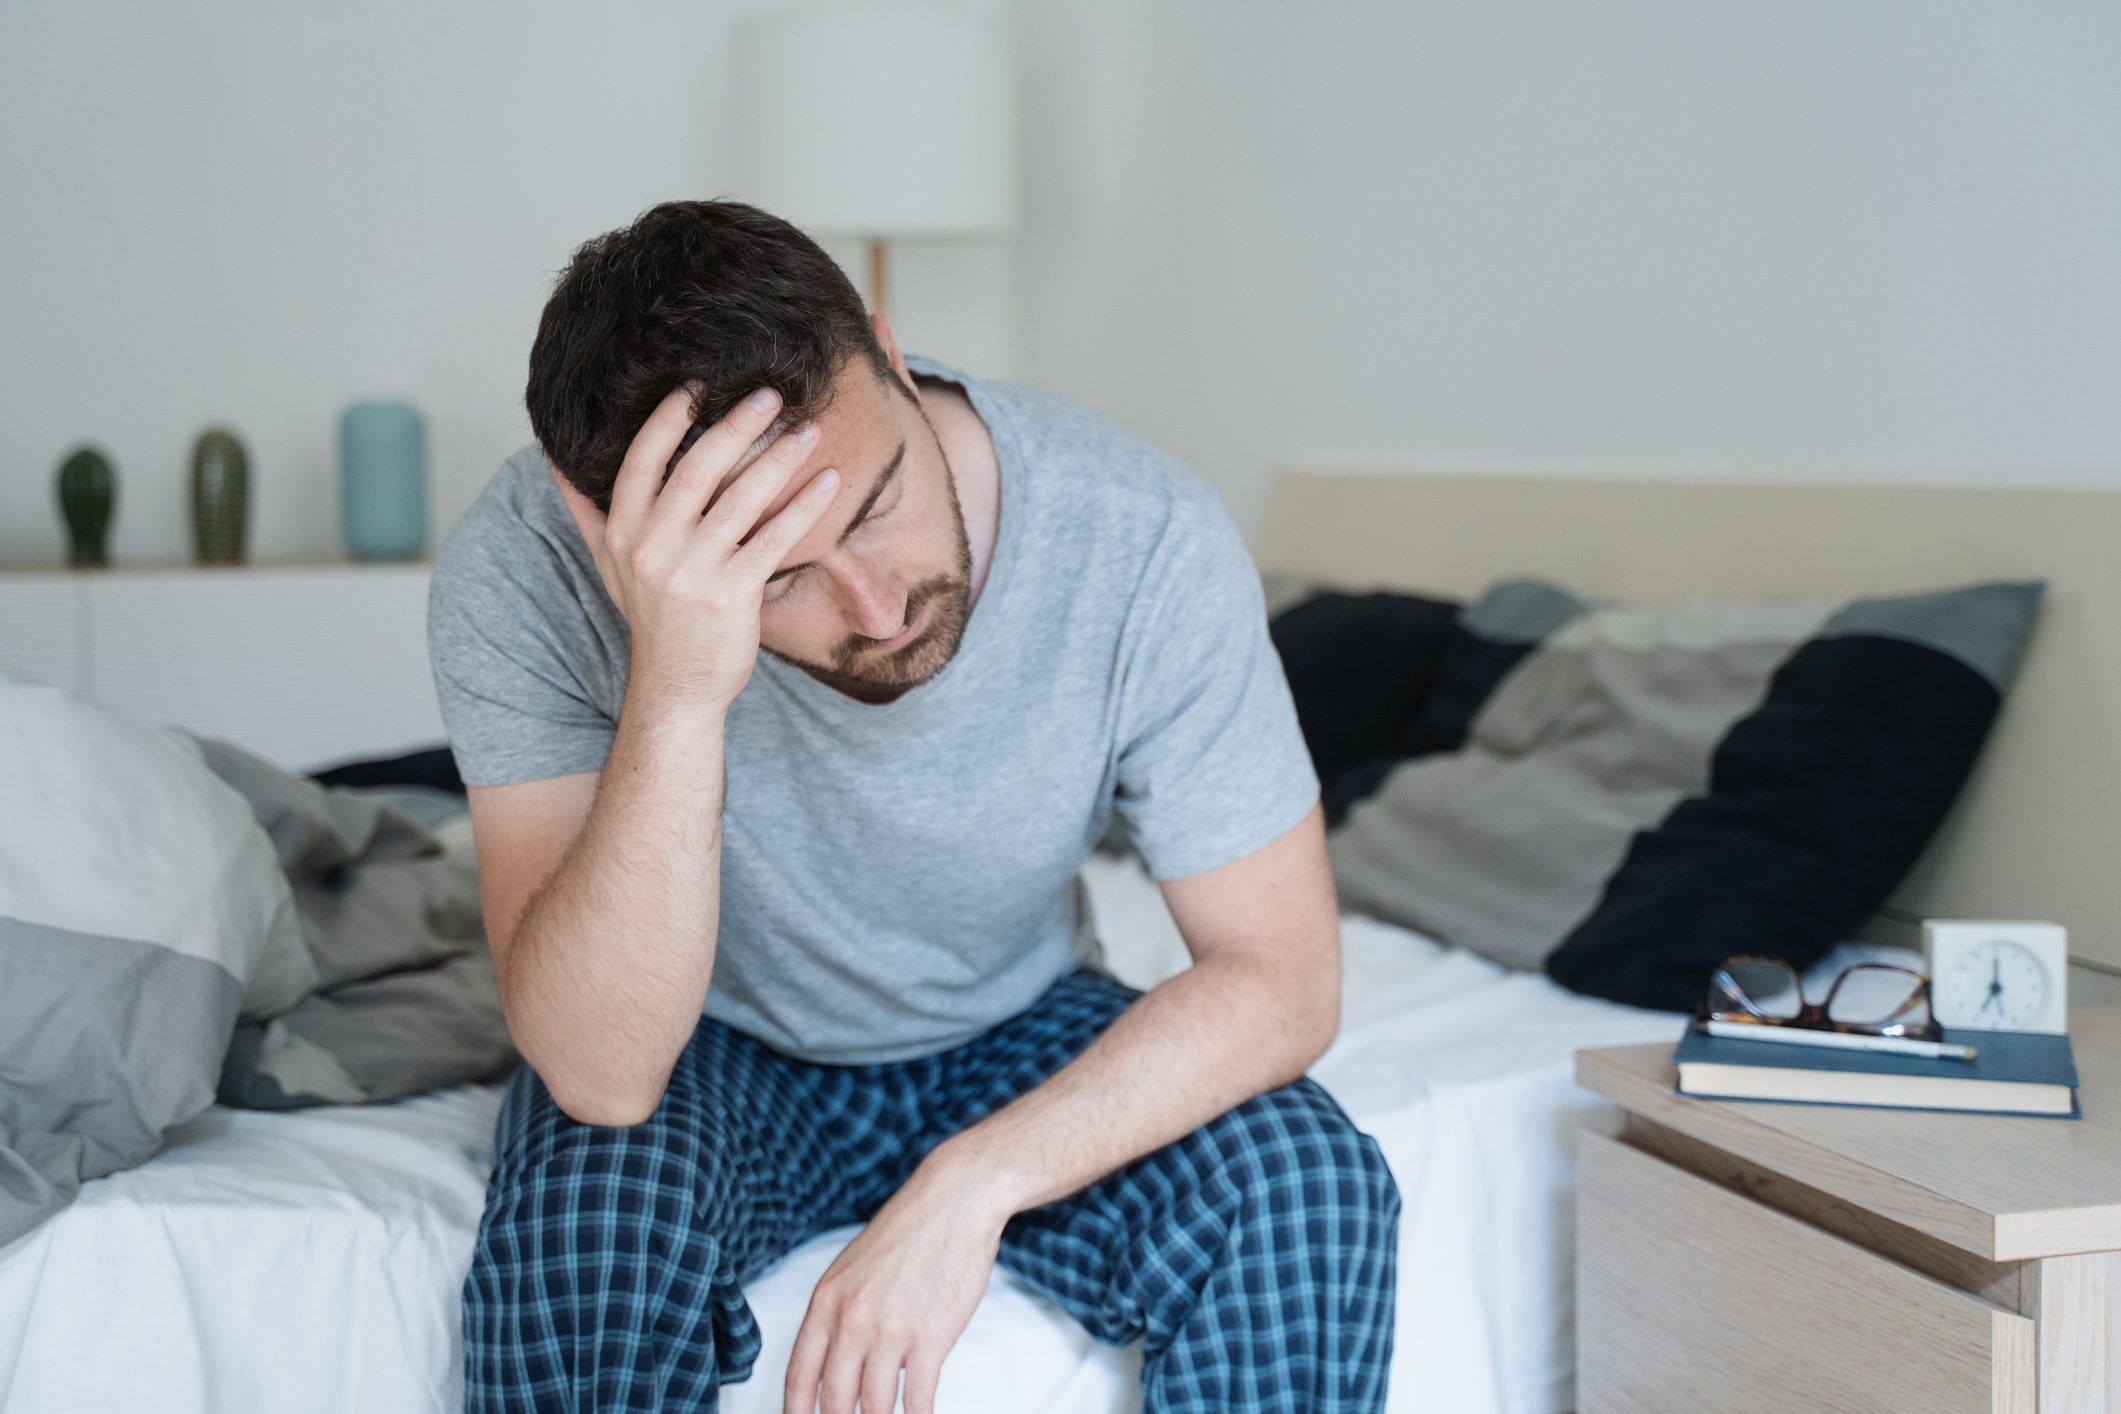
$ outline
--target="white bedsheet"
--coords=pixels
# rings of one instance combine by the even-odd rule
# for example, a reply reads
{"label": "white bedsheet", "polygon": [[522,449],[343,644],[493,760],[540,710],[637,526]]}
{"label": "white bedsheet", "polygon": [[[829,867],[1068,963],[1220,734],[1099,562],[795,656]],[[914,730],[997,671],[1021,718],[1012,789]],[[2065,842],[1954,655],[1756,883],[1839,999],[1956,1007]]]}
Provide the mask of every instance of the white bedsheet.
{"label": "white bedsheet", "polygon": [[[279,1414],[286,1410],[455,1414],[462,1396],[457,1301],[483,1197],[498,1086],[467,1086],[391,1105],[270,1114],[211,1108],[145,1167],[90,1182],[70,1209],[0,1252],[0,1408],[11,1414],[125,1410],[140,1414]],[[1585,999],[1371,919],[1344,919],[1344,1027],[1312,1073],[1383,1147],[1404,1195],[1391,1409],[1538,1414],[1570,1406],[1571,1129],[1596,1102],[1570,1080],[1575,1047],[1675,1038],[1678,1018]],[[944,1365],[937,1407],[947,1414],[1138,1411],[1139,1347],[1099,1347],[1065,1314],[997,1267],[982,1305]],[[1186,966],[1186,954],[1156,888],[1136,863],[1096,858],[1086,873],[1111,967],[1144,990]],[[747,1288],[765,1343],[752,1380],[722,1392],[726,1414],[779,1414],[779,1376],[816,1280],[858,1227],[821,1233]]]}

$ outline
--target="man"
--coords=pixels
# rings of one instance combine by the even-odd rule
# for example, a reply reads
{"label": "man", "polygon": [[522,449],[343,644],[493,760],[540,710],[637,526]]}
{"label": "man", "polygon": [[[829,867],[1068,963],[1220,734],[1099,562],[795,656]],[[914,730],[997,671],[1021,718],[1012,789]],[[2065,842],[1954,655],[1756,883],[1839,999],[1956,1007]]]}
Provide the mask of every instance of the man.
{"label": "man", "polygon": [[[786,1410],[888,1411],[930,1414],[942,1365],[1000,1261],[1113,1345],[1142,1339],[1144,1408],[1154,1413],[1381,1409],[1392,1336],[1399,1193],[1379,1148],[1305,1072],[1338,1029],[1340,962],[1317,785],[1266,629],[1258,576],[1211,488],[1107,419],[1059,397],[902,354],[826,254],[786,223],[738,202],[669,202],[577,251],[543,312],[525,395],[536,440],[505,464],[440,548],[429,614],[434,675],[470,805],[503,1010],[522,1055],[496,1127],[496,1166],[464,1299],[468,1410],[714,1410],[719,1387],[749,1378],[762,1341],[740,1287],[820,1230],[866,1223],[816,1286],[781,1389]],[[1106,972],[1076,877],[1115,809],[1168,901],[1196,964],[1144,995]]]}

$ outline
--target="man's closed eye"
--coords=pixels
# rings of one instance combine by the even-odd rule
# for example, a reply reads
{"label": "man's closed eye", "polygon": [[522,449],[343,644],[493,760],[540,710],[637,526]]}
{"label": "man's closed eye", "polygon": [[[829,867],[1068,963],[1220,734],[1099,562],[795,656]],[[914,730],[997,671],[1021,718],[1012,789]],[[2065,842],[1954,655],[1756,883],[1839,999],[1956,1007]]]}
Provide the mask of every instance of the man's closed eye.
{"label": "man's closed eye", "polygon": [[[811,566],[806,564],[781,573],[777,578],[769,579],[763,598],[764,602],[776,602],[786,597],[794,585],[804,578]],[[893,514],[905,497],[902,490],[890,507],[873,511],[848,531],[850,536],[862,529]]]}

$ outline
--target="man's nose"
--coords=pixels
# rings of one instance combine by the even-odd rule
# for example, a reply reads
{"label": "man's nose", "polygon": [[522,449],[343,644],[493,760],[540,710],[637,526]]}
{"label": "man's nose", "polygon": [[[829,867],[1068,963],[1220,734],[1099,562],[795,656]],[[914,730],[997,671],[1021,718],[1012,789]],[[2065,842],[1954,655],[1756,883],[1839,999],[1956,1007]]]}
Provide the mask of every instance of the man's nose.
{"label": "man's nose", "polygon": [[873,639],[886,640],[896,636],[905,626],[906,597],[897,593],[881,578],[857,565],[841,572],[839,579],[853,629],[857,633]]}

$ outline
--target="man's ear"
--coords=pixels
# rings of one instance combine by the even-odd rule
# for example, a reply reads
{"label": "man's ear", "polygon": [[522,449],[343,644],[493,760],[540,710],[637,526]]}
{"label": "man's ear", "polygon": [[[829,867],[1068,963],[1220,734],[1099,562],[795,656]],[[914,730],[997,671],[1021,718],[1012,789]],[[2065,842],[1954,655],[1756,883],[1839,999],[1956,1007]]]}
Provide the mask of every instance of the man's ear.
{"label": "man's ear", "polygon": [[904,360],[903,354],[894,342],[888,315],[881,311],[875,311],[870,316],[873,331],[880,347],[887,357],[891,366],[918,403],[919,395],[912,376]]}

